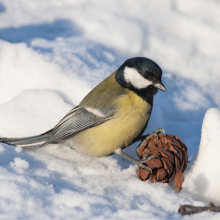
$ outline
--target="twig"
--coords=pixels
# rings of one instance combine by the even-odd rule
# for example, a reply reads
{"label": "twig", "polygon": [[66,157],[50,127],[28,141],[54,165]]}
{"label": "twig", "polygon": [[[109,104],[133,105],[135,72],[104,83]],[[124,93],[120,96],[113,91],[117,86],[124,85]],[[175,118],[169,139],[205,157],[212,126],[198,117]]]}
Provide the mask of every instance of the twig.
{"label": "twig", "polygon": [[184,205],[180,206],[179,210],[177,211],[182,215],[188,215],[198,213],[205,211],[207,211],[220,212],[220,206],[216,206],[212,203],[210,203],[209,206],[200,206]]}

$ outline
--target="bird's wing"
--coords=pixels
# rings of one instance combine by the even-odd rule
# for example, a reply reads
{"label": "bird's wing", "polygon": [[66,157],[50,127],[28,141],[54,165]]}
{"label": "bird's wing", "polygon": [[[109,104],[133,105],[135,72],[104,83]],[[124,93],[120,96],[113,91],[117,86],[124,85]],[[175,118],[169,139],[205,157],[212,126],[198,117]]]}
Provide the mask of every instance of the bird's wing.
{"label": "bird's wing", "polygon": [[104,107],[105,108],[98,108],[94,107],[98,104],[100,106],[99,102],[103,103],[103,99],[109,98],[107,96],[111,96],[115,94],[102,94],[101,96],[91,99],[90,102],[92,101],[93,104],[87,103],[82,106],[78,106],[73,109],[55,126],[46,142],[41,145],[41,147],[50,143],[54,143],[68,136],[73,135],[79,132],[84,130],[101,124],[108,120],[109,120],[114,117],[115,107],[114,105],[110,103],[108,109]]}

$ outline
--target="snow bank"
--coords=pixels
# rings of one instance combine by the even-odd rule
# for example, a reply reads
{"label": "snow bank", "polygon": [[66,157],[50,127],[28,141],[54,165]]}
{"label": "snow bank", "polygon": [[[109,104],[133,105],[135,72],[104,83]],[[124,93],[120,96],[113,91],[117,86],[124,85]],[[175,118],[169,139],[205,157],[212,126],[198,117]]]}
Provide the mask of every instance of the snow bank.
{"label": "snow bank", "polygon": [[192,196],[194,198],[198,200],[203,200],[207,202],[213,202],[220,205],[220,145],[219,147],[220,139],[220,109],[214,108],[208,110],[204,118],[202,129],[202,134],[201,141],[199,149],[198,154],[192,166],[185,177],[185,181],[183,184],[184,191],[188,191]]}
{"label": "snow bank", "polygon": [[[22,91],[29,89],[49,89],[58,92],[65,97],[72,100],[74,104],[78,104],[85,94],[87,94],[90,88],[84,84],[75,74],[74,81],[70,81],[69,77],[63,74],[62,69],[57,65],[47,61],[47,58],[40,55],[32,49],[27,47],[25,43],[13,44],[0,40],[0,55],[1,61],[0,70],[1,74],[0,89],[0,103],[3,103],[13,98]],[[13,82],[13,87],[11,86]]]}
{"label": "snow bank", "polygon": [[3,125],[4,123],[4,129],[1,129],[0,134],[1,137],[13,137],[30,136],[46,132],[56,125],[61,118],[73,107],[66,103],[63,99],[58,93],[48,90],[41,90],[31,89],[29,90],[25,90],[20,93],[14,98],[10,101],[4,104],[0,104],[0,120]]}

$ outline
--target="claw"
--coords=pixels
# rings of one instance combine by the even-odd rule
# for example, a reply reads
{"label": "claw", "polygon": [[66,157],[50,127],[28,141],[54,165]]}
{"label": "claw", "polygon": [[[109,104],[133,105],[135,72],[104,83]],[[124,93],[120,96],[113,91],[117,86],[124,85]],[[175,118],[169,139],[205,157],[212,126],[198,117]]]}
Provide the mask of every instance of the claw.
{"label": "claw", "polygon": [[147,170],[149,170],[152,175],[152,169],[148,166],[143,164],[139,164],[138,166],[137,164],[136,173],[140,172],[139,171],[140,167],[142,167]]}
{"label": "claw", "polygon": [[139,167],[143,167],[144,169],[149,170],[152,175],[152,170],[149,166],[142,164],[140,164]]}
{"label": "claw", "polygon": [[143,167],[145,169],[149,170],[151,173],[152,175],[152,169],[148,166],[145,164],[143,163],[146,163],[152,159],[155,158],[160,158],[159,156],[155,155],[145,154],[143,158],[143,159],[140,160],[136,162],[137,168],[136,172],[140,171],[139,170],[139,167]]}
{"label": "claw", "polygon": [[155,155],[146,154],[142,157],[144,158],[139,161],[142,163],[146,163],[152,159],[157,158],[161,158],[159,156]]}
{"label": "claw", "polygon": [[147,140],[148,139],[151,137],[155,136],[158,142],[158,133],[162,133],[163,132],[166,136],[166,133],[164,129],[160,128],[158,128],[158,129],[147,136]]}
{"label": "claw", "polygon": [[163,132],[166,136],[166,133],[164,129],[160,128],[158,128],[158,129],[150,134],[142,136],[140,139],[142,142],[136,149],[136,152],[139,157],[140,150],[143,145],[148,139],[154,136],[156,136],[157,142],[158,140],[158,133],[162,133]]}

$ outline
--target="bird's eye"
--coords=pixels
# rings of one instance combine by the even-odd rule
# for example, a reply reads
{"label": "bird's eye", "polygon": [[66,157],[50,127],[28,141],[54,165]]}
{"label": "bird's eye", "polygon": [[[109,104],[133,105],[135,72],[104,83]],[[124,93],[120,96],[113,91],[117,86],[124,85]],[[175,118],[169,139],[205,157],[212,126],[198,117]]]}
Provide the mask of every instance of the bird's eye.
{"label": "bird's eye", "polygon": [[148,79],[149,77],[149,75],[145,73],[144,76],[145,79]]}

